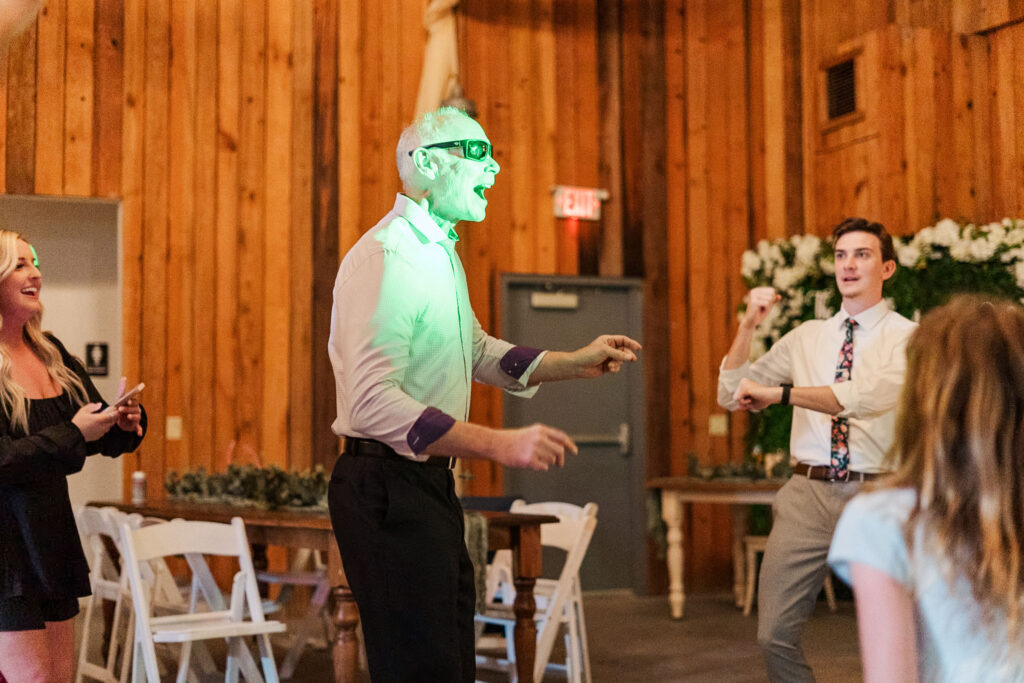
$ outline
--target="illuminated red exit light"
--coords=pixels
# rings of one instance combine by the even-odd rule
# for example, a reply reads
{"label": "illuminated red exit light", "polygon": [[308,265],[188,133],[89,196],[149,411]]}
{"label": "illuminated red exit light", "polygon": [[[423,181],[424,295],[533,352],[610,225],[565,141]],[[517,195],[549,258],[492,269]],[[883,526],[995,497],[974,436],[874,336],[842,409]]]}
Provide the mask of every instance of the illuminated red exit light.
{"label": "illuminated red exit light", "polygon": [[599,221],[601,217],[601,201],[608,199],[608,191],[600,189],[560,185],[553,188],[554,214],[556,218],[568,218],[595,221]]}

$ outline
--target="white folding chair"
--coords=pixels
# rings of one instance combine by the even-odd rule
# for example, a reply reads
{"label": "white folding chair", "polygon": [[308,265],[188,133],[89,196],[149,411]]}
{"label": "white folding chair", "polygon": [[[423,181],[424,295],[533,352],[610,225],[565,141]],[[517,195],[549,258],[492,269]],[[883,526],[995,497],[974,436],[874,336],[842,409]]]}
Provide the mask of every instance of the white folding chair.
{"label": "white folding chair", "polygon": [[[281,679],[290,679],[301,656],[308,645],[328,647],[330,643],[330,619],[327,609],[327,602],[330,592],[330,586],[326,573],[326,566],[320,557],[319,552],[304,548],[298,550],[289,572],[256,571],[257,581],[270,584],[282,584],[277,600],[264,602],[264,613],[269,614],[283,610],[292,597],[294,586],[307,586],[313,589],[308,606],[294,631],[293,639],[279,670]],[[323,632],[323,641],[319,642],[313,635],[318,628]]]}
{"label": "white folding chair", "polygon": [[[557,579],[538,579],[535,586],[537,641],[533,679],[539,682],[547,669],[565,669],[567,679],[574,683],[591,682],[591,675],[579,575],[579,570],[596,526],[597,504],[592,502],[582,507],[567,503],[553,502],[530,504],[517,500],[509,511],[528,514],[545,514],[558,517],[560,522],[541,525],[541,542],[543,546],[558,548],[567,553]],[[516,681],[514,641],[513,636],[515,618],[512,608],[514,597],[510,551],[498,551],[488,570],[488,603],[476,618],[479,623],[501,625],[505,630],[506,659],[502,660],[477,655],[477,661],[482,667],[492,666],[507,671],[510,681]],[[549,663],[556,637],[564,625],[565,631],[566,661],[563,666]],[[494,597],[501,597],[501,602],[494,601]]]}
{"label": "white folding chair", "polygon": [[[182,651],[177,679],[181,683],[186,679],[193,642],[221,638],[229,640],[225,681],[237,682],[240,670],[247,680],[270,683],[279,681],[268,634],[285,631],[284,623],[265,620],[256,582],[243,520],[235,516],[230,524],[176,520],[133,530],[126,525],[121,526],[125,570],[128,574],[135,611],[135,647],[133,681],[147,680],[151,683],[159,683],[160,679],[154,643],[182,643]],[[144,581],[139,564],[173,555],[184,555],[192,572],[189,614],[153,615],[153,583]],[[234,579],[230,597],[230,605],[226,607],[203,555],[231,556],[237,558],[239,570]],[[251,655],[243,639],[250,636],[255,636],[262,665],[263,677],[252,663]],[[205,599],[210,611],[196,612],[200,595]]]}
{"label": "white folding chair", "polygon": [[[108,683],[126,683],[132,649],[129,643],[133,632],[133,618],[127,578],[119,569],[119,562],[109,553],[111,547],[120,552],[119,522],[124,522],[136,528],[140,520],[138,516],[118,518],[113,517],[108,510],[89,506],[82,506],[76,510],[76,520],[90,568],[91,595],[86,598],[84,618],[75,683],[80,683],[84,677]],[[101,665],[87,660],[93,633],[92,623],[95,606],[105,600],[112,602],[114,607],[109,641]]]}

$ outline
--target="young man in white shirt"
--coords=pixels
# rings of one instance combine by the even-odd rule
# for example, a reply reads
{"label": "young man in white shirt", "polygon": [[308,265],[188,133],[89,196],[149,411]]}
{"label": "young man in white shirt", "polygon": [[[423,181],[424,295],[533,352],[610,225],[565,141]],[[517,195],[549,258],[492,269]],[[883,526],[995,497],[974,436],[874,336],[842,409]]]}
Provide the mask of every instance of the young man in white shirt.
{"label": "young man in white shirt", "polygon": [[842,309],[830,319],[807,321],[784,336],[753,364],[748,362],[754,330],[780,298],[770,286],[750,291],[748,307],[719,373],[718,402],[725,409],[758,411],[777,403],[794,405],[790,450],[797,463],[793,477],[781,488],[773,506],[773,524],[759,576],[758,633],[770,680],[789,683],[815,680],[800,645],[802,630],[812,611],[827,570],[826,558],[834,528],[845,503],[860,489],[861,483],[889,470],[885,456],[893,440],[895,408],[903,384],[906,364],[905,345],[916,324],[891,310],[882,297],[883,284],[897,269],[892,239],[881,224],[851,217],[834,228],[835,279],[842,298]]}
{"label": "young man in white shirt", "polygon": [[498,386],[513,394],[531,396],[542,381],[601,376],[635,360],[641,345],[624,335],[603,335],[575,352],[555,352],[516,346],[486,335],[472,313],[463,266],[455,250],[459,221],[481,222],[486,214],[486,195],[500,169],[481,125],[457,109],[445,108],[423,115],[402,133],[395,155],[403,187],[391,212],[357,242],[342,261],[335,286],[329,351],[336,378],[338,415],[332,430],[346,441],[332,474],[328,497],[333,526],[348,579],[360,611],[371,678],[375,681],[475,681],[473,573],[463,538],[463,519],[451,472],[455,458],[485,458],[506,466],[542,470],[562,465],[567,452],[576,453],[576,446],[563,431],[539,424],[519,429],[494,429],[468,423],[471,379]]}

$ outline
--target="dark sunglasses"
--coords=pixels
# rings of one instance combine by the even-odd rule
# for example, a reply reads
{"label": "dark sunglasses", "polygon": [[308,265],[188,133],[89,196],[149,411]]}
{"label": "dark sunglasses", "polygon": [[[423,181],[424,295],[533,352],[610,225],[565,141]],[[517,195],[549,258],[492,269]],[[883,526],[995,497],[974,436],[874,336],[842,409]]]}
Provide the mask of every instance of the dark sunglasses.
{"label": "dark sunglasses", "polygon": [[[424,145],[418,148],[428,149],[433,148],[446,149],[460,147],[464,158],[480,161],[492,155],[492,146],[488,141],[473,139],[458,140]],[[408,152],[411,157],[415,149]]]}

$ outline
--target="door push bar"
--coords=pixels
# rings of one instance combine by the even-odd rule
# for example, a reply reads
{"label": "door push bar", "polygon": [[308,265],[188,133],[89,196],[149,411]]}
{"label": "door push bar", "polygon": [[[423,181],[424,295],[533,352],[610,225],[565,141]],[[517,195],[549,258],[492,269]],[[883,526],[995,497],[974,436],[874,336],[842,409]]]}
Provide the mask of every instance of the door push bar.
{"label": "door push bar", "polygon": [[618,445],[620,455],[624,456],[628,456],[630,452],[630,427],[628,423],[620,423],[617,434],[589,434],[569,435],[577,445]]}

